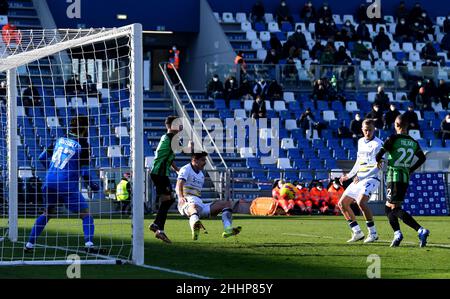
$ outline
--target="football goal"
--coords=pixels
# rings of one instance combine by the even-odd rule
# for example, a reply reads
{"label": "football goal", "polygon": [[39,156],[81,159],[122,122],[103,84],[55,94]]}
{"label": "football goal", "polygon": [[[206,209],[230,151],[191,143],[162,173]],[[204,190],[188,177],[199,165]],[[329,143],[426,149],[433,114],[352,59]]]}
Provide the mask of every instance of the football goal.
{"label": "football goal", "polygon": [[[0,265],[66,264],[69,256],[78,255],[80,263],[89,264],[131,263],[144,264],[143,224],[144,192],[142,75],[142,31],[140,23],[124,27],[104,29],[17,30],[0,40],[0,123]],[[127,180],[130,188],[119,182]]]}

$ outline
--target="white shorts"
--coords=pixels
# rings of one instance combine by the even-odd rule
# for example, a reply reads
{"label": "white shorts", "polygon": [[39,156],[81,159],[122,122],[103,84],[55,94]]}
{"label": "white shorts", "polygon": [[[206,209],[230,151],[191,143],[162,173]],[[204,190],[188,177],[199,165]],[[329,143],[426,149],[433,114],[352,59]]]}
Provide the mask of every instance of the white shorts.
{"label": "white shorts", "polygon": [[199,215],[200,218],[208,218],[210,215],[210,207],[212,203],[210,203],[204,204],[200,197],[189,195],[185,196],[186,202],[182,205],[178,205],[178,210],[181,215],[189,217],[187,212],[190,206],[195,204],[196,205],[200,208]]}
{"label": "white shorts", "polygon": [[344,192],[342,196],[347,196],[357,200],[360,195],[365,195],[369,197],[370,198],[372,194],[376,191],[380,183],[380,181],[376,179],[372,178],[361,179],[358,183],[351,183]]}

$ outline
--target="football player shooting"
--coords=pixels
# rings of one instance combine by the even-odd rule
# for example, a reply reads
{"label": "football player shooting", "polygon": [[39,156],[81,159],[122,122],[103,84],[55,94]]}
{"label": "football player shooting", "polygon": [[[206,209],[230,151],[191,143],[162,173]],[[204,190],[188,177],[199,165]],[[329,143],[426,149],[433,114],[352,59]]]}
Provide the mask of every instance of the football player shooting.
{"label": "football player shooting", "polygon": [[374,136],[375,127],[374,121],[367,119],[362,123],[362,130],[364,137],[360,138],[358,142],[358,156],[352,171],[339,179],[341,184],[355,175],[353,182],[347,187],[338,203],[339,208],[340,208],[352,231],[352,238],[346,242],[355,242],[363,239],[364,235],[359,226],[356,220],[355,215],[350,205],[356,201],[364,216],[369,231],[369,235],[364,241],[364,243],[375,242],[378,238],[373,218],[373,215],[367,203],[371,195],[378,187],[380,182],[379,171],[375,157],[383,144],[381,140]]}
{"label": "football player shooting", "polygon": [[[394,125],[396,133],[388,138],[381,149],[376,156],[376,160],[380,169],[384,154],[388,152],[387,181],[387,198],[385,210],[391,226],[394,231],[394,238],[390,247],[398,247],[403,239],[403,236],[400,230],[399,218],[406,224],[418,232],[419,244],[420,248],[426,246],[427,240],[430,233],[428,229],[422,228],[409,213],[402,209],[402,205],[409,184],[410,174],[420,167],[426,160],[425,155],[416,140],[409,136],[407,132],[408,124],[406,120],[401,115],[396,118]],[[412,165],[414,156],[417,156],[418,160]]]}
{"label": "football player shooting", "polygon": [[193,240],[197,240],[199,235],[200,229],[205,229],[199,218],[208,218],[212,216],[217,216],[221,211],[224,230],[222,237],[227,238],[231,236],[239,234],[242,228],[240,226],[232,228],[232,201],[227,201],[219,200],[212,203],[205,204],[200,197],[204,182],[204,176],[202,171],[206,163],[206,159],[207,153],[204,152],[200,153],[193,153],[191,157],[191,162],[180,169],[177,180],[176,189],[176,193],[178,197],[178,209],[181,215],[188,216]]}
{"label": "football player shooting", "polygon": [[90,187],[92,191],[99,191],[99,185],[91,180],[89,169],[89,145],[86,139],[89,125],[87,116],[79,116],[71,119],[69,131],[67,137],[57,139],[54,143],[41,153],[39,160],[44,164],[47,169],[46,177],[42,189],[45,199],[45,210],[36,220],[24,250],[28,252],[32,251],[38,237],[42,232],[50,219],[56,216],[58,204],[64,203],[68,210],[79,215],[82,221],[85,243],[85,250],[89,253],[103,253],[104,250],[94,247],[93,239],[94,235],[94,220],[89,211],[89,207],[79,189],[79,181],[80,175]]}

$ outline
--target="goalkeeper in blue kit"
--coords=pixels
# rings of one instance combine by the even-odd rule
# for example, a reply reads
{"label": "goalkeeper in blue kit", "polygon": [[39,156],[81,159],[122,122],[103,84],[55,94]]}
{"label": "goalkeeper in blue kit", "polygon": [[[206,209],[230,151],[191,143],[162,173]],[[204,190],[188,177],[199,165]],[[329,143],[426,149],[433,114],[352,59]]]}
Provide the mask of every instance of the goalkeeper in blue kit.
{"label": "goalkeeper in blue kit", "polygon": [[94,219],[90,214],[88,204],[79,190],[79,181],[80,175],[90,187],[92,191],[99,191],[99,185],[91,180],[89,169],[89,144],[87,143],[88,123],[88,119],[85,115],[71,118],[69,131],[67,137],[59,138],[39,155],[39,160],[48,168],[42,189],[45,199],[45,210],[36,220],[25,248],[26,252],[32,251],[38,237],[42,232],[50,219],[56,216],[57,210],[57,205],[63,203],[70,212],[78,214],[82,220],[85,243],[85,251],[92,253],[100,253],[102,250],[95,248],[93,243],[94,229]]}

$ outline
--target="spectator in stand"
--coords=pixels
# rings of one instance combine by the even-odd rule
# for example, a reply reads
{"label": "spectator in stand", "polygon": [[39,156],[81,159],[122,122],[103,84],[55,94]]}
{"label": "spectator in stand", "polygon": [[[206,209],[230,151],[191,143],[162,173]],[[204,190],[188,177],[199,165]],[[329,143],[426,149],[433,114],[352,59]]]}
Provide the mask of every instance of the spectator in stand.
{"label": "spectator in stand", "polygon": [[337,216],[341,214],[340,208],[339,208],[338,204],[341,197],[344,192],[345,191],[343,187],[340,183],[339,178],[335,178],[331,183],[329,186],[328,191],[327,189],[329,196],[329,207],[333,214]]}
{"label": "spectator in stand", "polygon": [[405,1],[401,0],[403,1],[400,1],[399,5],[396,10],[395,13],[395,18],[398,20],[403,18],[406,19],[409,17],[409,11],[407,7],[406,6]]}
{"label": "spectator in stand", "polygon": [[450,51],[450,33],[446,33],[441,41],[441,43],[440,48],[446,51],[447,51],[447,55]]}
{"label": "spectator in stand", "polygon": [[[271,37],[269,41],[270,47],[271,49],[275,49],[278,55],[281,55],[283,47],[282,43],[281,42],[276,35],[277,34],[271,33]],[[284,56],[283,58],[285,58]]]}
{"label": "spectator in stand", "polygon": [[385,50],[389,50],[390,48],[391,41],[388,35],[386,35],[384,27],[380,27],[378,35],[374,37],[374,41],[373,44],[375,48],[378,52],[380,57]]}
{"label": "spectator in stand", "polygon": [[216,99],[217,98],[222,98],[223,96],[224,89],[223,84],[220,80],[218,75],[216,74],[214,74],[212,79],[211,80],[208,84],[207,89],[207,97],[210,98]]}
{"label": "spectator in stand", "polygon": [[318,22],[316,22],[315,27],[315,34],[317,39],[323,39],[327,37],[328,35],[328,27],[323,18],[319,18]]}
{"label": "spectator in stand", "polygon": [[317,13],[318,18],[322,18],[325,22],[330,22],[333,20],[332,15],[332,11],[328,4],[328,2],[324,2],[321,8],[320,7]]}
{"label": "spectator in stand", "polygon": [[311,23],[314,23],[316,20],[316,11],[311,1],[309,1],[305,3],[305,4],[301,9],[299,14],[301,19],[305,22],[306,26],[308,26],[310,22]]}
{"label": "spectator in stand", "polygon": [[395,104],[393,103],[391,103],[389,109],[384,115],[383,119],[384,125],[383,129],[389,131],[393,129],[393,125],[397,116],[401,114],[400,113],[397,109]]}
{"label": "spectator in stand", "polygon": [[253,100],[253,94],[252,87],[250,83],[247,78],[244,78],[240,85],[238,89],[238,94],[240,98],[244,100],[249,99]]}
{"label": "spectator in stand", "polygon": [[266,98],[268,87],[269,87],[265,79],[263,78],[262,78],[258,80],[257,79],[253,87],[253,94],[255,98],[259,95],[260,96],[265,100]]}
{"label": "spectator in stand", "polygon": [[356,29],[356,37],[358,40],[367,41],[372,41],[370,34],[370,32],[367,26],[365,21],[362,21],[358,26]]}
{"label": "spectator in stand", "polygon": [[304,182],[293,182],[294,186],[296,186],[297,190],[296,198],[294,201],[296,207],[297,205],[300,209],[302,214],[311,214],[312,212],[312,203],[310,199],[309,191]]}
{"label": "spectator in stand", "polygon": [[442,141],[442,146],[445,147],[446,147],[446,140],[450,139],[450,113],[448,113],[441,123],[440,127],[441,131]]}
{"label": "spectator in stand", "polygon": [[419,92],[415,100],[415,106],[418,107],[419,110],[431,110],[431,101],[429,92],[428,92],[424,86],[422,86],[419,90]]}
{"label": "spectator in stand", "polygon": [[328,25],[328,35],[327,35],[329,39],[333,39],[339,32],[339,30],[336,25],[334,21],[335,20],[331,20]]}
{"label": "spectator in stand", "polygon": [[352,58],[347,54],[346,49],[344,46],[340,46],[337,52],[335,52],[334,59],[335,64],[340,65],[348,65],[349,61],[350,63],[352,62]]}
{"label": "spectator in stand", "polygon": [[341,32],[343,36],[344,41],[347,43],[351,41],[354,41],[356,35],[356,31],[354,25],[348,20],[346,20],[341,29]]}
{"label": "spectator in stand", "polygon": [[314,116],[310,108],[307,108],[301,115],[299,120],[301,128],[302,128],[306,131],[307,130],[309,130],[310,134],[309,138],[313,138],[313,129],[317,130],[319,136],[321,135],[321,131],[325,126],[321,123],[316,121]]}
{"label": "spectator in stand", "polygon": [[286,64],[283,69],[283,75],[290,80],[294,81],[296,86],[297,85],[298,85],[299,78],[298,77],[298,72],[294,59],[291,57],[289,57],[286,62]]}
{"label": "spectator in stand", "polygon": [[262,98],[261,95],[256,95],[255,99],[253,103],[252,108],[250,113],[252,118],[257,119],[262,118],[266,118],[267,114],[266,106],[265,102]]}
{"label": "spectator in stand", "polygon": [[374,103],[378,104],[382,112],[387,111],[389,108],[389,98],[387,94],[386,94],[384,90],[384,86],[380,85],[379,85],[377,89],[377,93],[375,96],[375,98]]}
{"label": "spectator in stand", "polygon": [[0,15],[2,15],[7,16],[8,14],[9,7],[8,0],[0,0]]}
{"label": "spectator in stand", "polygon": [[436,50],[431,42],[427,42],[425,46],[422,48],[421,53],[421,57],[424,61],[425,60],[437,61],[438,59],[437,51]]}
{"label": "spectator in stand", "polygon": [[372,53],[371,49],[369,49],[364,45],[362,40],[360,38],[357,43],[354,44],[353,54],[352,52],[352,54],[354,58],[361,60],[368,60],[373,61],[374,59],[373,53]]}
{"label": "spectator in stand", "polygon": [[315,80],[313,87],[313,91],[310,98],[314,103],[317,109],[317,101],[328,101],[329,97],[328,88],[324,80],[320,79],[316,81]]}
{"label": "spectator in stand", "polygon": [[425,10],[423,10],[421,14],[417,19],[417,20],[422,27],[424,28],[425,34],[434,34],[434,31],[433,24],[430,18]]}
{"label": "spectator in stand", "polygon": [[40,106],[42,105],[42,102],[41,97],[37,88],[36,88],[31,82],[23,92],[22,96],[22,100],[23,106],[27,107]]}
{"label": "spectator in stand", "polygon": [[380,108],[379,104],[375,103],[374,102],[372,110],[365,116],[365,119],[372,119],[374,120],[376,129],[382,129],[383,127],[383,113],[381,109]]}
{"label": "spectator in stand", "polygon": [[412,41],[411,40],[410,35],[410,25],[407,23],[405,18],[401,18],[397,23],[395,30],[394,37],[399,43],[408,42]]}
{"label": "spectator in stand", "polygon": [[270,101],[281,100],[283,99],[283,89],[281,85],[275,80],[272,80],[269,84],[269,86],[267,90],[267,97]]}
{"label": "spectator in stand", "polygon": [[439,85],[436,92],[437,98],[436,100],[442,104],[443,109],[447,110],[448,109],[448,105],[450,98],[450,89],[448,85],[445,81],[441,79],[439,82]]}
{"label": "spectator in stand", "polygon": [[424,42],[425,38],[425,28],[418,22],[420,21],[416,21],[412,23],[410,24],[412,24],[410,28],[410,36],[412,37],[412,41],[415,42]]}
{"label": "spectator in stand", "polygon": [[78,95],[83,94],[83,90],[82,88],[77,74],[73,74],[65,83],[65,91],[66,95]]}
{"label": "spectator in stand", "polygon": [[263,63],[266,64],[278,64],[280,59],[278,55],[276,50],[274,49],[270,49],[270,51],[268,51],[265,59]]}
{"label": "spectator in stand", "polygon": [[320,57],[320,64],[323,65],[334,65],[335,63],[335,58],[334,60],[336,50],[335,49],[333,42],[329,41],[327,44],[324,51],[322,53]]}
{"label": "spectator in stand", "polygon": [[363,22],[361,21],[366,21],[366,22],[370,21],[368,19],[367,12],[368,4],[364,3],[361,3],[356,12],[356,21],[359,23]]}
{"label": "spectator in stand", "polygon": [[442,32],[446,34],[449,33],[450,33],[450,14],[449,14],[444,21],[443,26],[443,30]]}
{"label": "spectator in stand", "polygon": [[22,35],[21,33],[14,24],[6,23],[2,28],[2,38],[5,44],[9,47],[11,43],[15,45],[19,45],[21,43]]}
{"label": "spectator in stand", "polygon": [[423,10],[419,1],[416,1],[415,5],[414,6],[411,10],[408,16],[410,23],[413,23],[418,20],[421,15],[423,11]]}
{"label": "spectator in stand", "polygon": [[287,39],[292,41],[292,45],[297,49],[308,50],[308,45],[304,34],[302,33],[301,28],[299,25],[296,29],[296,31]]}
{"label": "spectator in stand", "polygon": [[312,202],[313,206],[313,209],[317,209],[321,214],[327,214],[329,210],[329,195],[328,191],[324,188],[323,183],[319,181],[315,186],[311,188],[310,193],[310,198]]}
{"label": "spectator in stand", "polygon": [[340,122],[340,126],[337,130],[337,137],[340,139],[346,138],[350,138],[352,137],[352,133],[349,129],[349,128],[345,126],[345,122],[343,121]]}
{"label": "spectator in stand", "polygon": [[285,0],[281,0],[279,6],[277,7],[275,15],[276,15],[276,19],[281,30],[282,22],[287,22],[291,23],[292,26],[294,26],[294,20],[292,16],[289,8]]}
{"label": "spectator in stand", "polygon": [[265,8],[261,0],[257,0],[255,4],[253,5],[250,16],[250,19],[252,23],[263,22],[265,22],[264,15],[265,17]]}
{"label": "spectator in stand", "polygon": [[357,113],[356,112],[355,117],[350,123],[350,131],[352,135],[352,137],[355,142],[356,145],[357,143],[357,141],[363,136],[362,129],[362,120],[360,114],[361,113]]}
{"label": "spectator in stand", "polygon": [[6,81],[1,81],[0,84],[0,98],[2,103],[6,105],[6,100],[7,86]]}
{"label": "spectator in stand", "polygon": [[325,48],[321,43],[321,41],[320,40],[316,40],[315,43],[310,52],[311,59],[319,59],[321,55]]}
{"label": "spectator in stand", "polygon": [[422,86],[423,84],[422,80],[417,80],[413,86],[412,86],[410,91],[408,95],[408,99],[412,100],[410,101],[415,101],[416,98],[419,92],[419,90]]}
{"label": "spectator in stand", "polygon": [[232,76],[229,76],[226,80],[224,84],[224,97],[226,105],[229,109],[229,103],[231,99],[237,99],[239,96],[239,91],[238,86],[236,80],[236,78]]}
{"label": "spectator in stand", "polygon": [[412,104],[410,104],[407,111],[403,113],[403,116],[406,121],[409,125],[408,127],[408,131],[412,129],[419,130],[420,130],[420,128],[417,114],[416,113],[414,110],[414,105]]}
{"label": "spectator in stand", "polygon": [[85,83],[83,85],[83,91],[86,95],[88,97],[97,97],[100,102],[101,100],[101,94],[97,89],[97,84],[93,82],[92,77],[91,75],[87,74]]}

